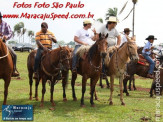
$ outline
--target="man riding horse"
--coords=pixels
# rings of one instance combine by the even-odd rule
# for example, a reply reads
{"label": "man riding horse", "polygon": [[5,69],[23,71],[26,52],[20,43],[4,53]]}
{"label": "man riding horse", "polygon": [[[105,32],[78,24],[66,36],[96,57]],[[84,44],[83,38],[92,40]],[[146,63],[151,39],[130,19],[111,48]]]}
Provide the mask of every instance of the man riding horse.
{"label": "man riding horse", "polygon": [[38,74],[39,66],[41,61],[41,57],[43,52],[47,52],[49,48],[51,51],[52,47],[52,41],[55,43],[57,43],[57,41],[53,33],[48,30],[48,24],[45,22],[44,21],[41,25],[41,31],[40,31],[36,33],[36,38],[35,36],[36,43],[38,47],[35,59],[34,70],[34,77],[32,78],[37,79],[38,79]]}
{"label": "man riding horse", "polygon": [[[6,43],[6,41],[10,39],[12,36],[12,31],[9,25],[4,21],[3,22],[2,18],[3,17],[0,11],[0,38],[2,38],[3,42]],[[13,71],[12,76],[15,77],[19,76],[19,73],[17,71],[16,64],[17,60],[17,56],[13,49],[8,46],[8,48],[11,54],[13,62],[13,67],[14,65],[13,69],[14,67]]]}
{"label": "man riding horse", "polygon": [[95,35],[96,33],[94,29],[93,31],[91,30],[90,29],[92,25],[90,20],[84,20],[83,25],[84,27],[83,28],[78,30],[75,35],[74,38],[75,44],[75,48],[73,52],[72,67],[72,71],[75,72],[76,72],[77,68],[76,70],[76,65],[78,58],[76,54],[76,53],[78,49],[81,45],[91,45],[93,44],[93,40],[95,40]]}
{"label": "man riding horse", "polygon": [[153,78],[153,73],[155,65],[155,63],[151,57],[150,58],[151,52],[151,50],[155,47],[152,46],[155,39],[156,40],[158,39],[153,37],[155,36],[151,35],[149,36],[147,36],[149,37],[145,39],[148,40],[148,41],[144,47],[142,51],[142,54],[147,61],[149,62],[150,66],[147,76],[148,78],[152,78],[153,80],[154,76]]}

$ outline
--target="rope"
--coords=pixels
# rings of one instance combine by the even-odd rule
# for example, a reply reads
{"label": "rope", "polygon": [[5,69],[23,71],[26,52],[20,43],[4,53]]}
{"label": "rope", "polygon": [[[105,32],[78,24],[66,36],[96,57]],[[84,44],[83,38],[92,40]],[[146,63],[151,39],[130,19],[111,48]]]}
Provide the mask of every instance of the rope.
{"label": "rope", "polygon": [[7,54],[4,56],[0,57],[0,59],[2,59],[8,56],[9,53],[8,48],[6,45],[7,50]]}

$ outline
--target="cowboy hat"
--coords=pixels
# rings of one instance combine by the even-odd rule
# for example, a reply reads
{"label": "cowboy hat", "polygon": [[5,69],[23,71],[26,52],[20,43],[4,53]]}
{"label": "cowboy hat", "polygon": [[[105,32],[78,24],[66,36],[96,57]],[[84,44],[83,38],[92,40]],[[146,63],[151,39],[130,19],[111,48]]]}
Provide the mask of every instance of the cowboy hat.
{"label": "cowboy hat", "polygon": [[154,39],[152,40],[157,40],[157,38],[154,38],[154,35],[150,35],[145,39],[147,40]]}
{"label": "cowboy hat", "polygon": [[112,16],[111,15],[107,21],[110,22],[117,22],[115,23],[119,22],[117,18],[118,17]]}
{"label": "cowboy hat", "polygon": [[128,28],[125,28],[124,30],[124,34],[126,32],[130,32],[133,31]]}
{"label": "cowboy hat", "polygon": [[84,20],[83,23],[86,24],[91,24],[91,21],[89,20]]}

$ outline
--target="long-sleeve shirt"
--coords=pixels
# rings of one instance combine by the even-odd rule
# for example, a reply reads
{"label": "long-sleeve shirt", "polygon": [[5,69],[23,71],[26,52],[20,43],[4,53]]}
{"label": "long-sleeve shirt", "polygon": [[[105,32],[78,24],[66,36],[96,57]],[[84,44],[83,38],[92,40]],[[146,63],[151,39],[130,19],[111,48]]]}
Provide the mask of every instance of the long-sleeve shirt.
{"label": "long-sleeve shirt", "polygon": [[144,53],[148,55],[152,54],[151,53],[151,50],[147,51],[144,50],[149,49],[151,49],[152,44],[148,41],[144,47],[142,51],[142,53]]}
{"label": "long-sleeve shirt", "polygon": [[2,20],[2,23],[0,25],[0,32],[3,36],[1,36],[0,37],[3,38],[1,37],[6,36],[7,38],[8,41],[12,36],[12,31],[10,27],[7,23]]}

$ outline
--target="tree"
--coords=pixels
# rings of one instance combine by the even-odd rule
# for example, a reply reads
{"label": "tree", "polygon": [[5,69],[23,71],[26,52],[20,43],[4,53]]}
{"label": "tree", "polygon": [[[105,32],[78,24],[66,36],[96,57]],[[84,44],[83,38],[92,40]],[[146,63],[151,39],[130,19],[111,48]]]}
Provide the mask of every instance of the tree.
{"label": "tree", "polygon": [[103,23],[103,19],[102,18],[99,18],[96,20],[100,22]]}
{"label": "tree", "polygon": [[63,46],[65,43],[62,39],[61,41],[58,41],[58,45],[59,45]]}
{"label": "tree", "polygon": [[31,44],[32,43],[32,39],[34,35],[34,31],[30,30],[28,32],[28,36],[30,39]]}
{"label": "tree", "polygon": [[20,39],[21,29],[19,25],[20,24],[16,24],[14,27],[14,34],[16,31],[18,38],[19,36],[19,41],[20,43]]}
{"label": "tree", "polygon": [[113,8],[109,8],[106,14],[106,20],[109,19],[109,16],[116,16],[117,18],[117,15],[118,9],[116,8],[111,9]]}

